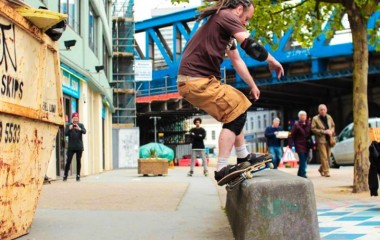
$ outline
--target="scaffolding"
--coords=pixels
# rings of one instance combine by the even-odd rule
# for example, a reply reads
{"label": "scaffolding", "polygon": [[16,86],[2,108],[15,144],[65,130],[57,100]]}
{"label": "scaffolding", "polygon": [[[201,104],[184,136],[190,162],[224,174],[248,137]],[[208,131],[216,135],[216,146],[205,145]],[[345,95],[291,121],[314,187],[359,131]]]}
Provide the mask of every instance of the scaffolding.
{"label": "scaffolding", "polygon": [[133,6],[134,8],[134,0],[118,0],[113,3],[113,19],[112,23],[113,45],[113,78],[111,84],[113,91],[113,100],[115,109],[115,113],[113,115],[113,125],[128,126],[132,127],[136,126],[136,99],[134,66],[134,37],[135,27]]}

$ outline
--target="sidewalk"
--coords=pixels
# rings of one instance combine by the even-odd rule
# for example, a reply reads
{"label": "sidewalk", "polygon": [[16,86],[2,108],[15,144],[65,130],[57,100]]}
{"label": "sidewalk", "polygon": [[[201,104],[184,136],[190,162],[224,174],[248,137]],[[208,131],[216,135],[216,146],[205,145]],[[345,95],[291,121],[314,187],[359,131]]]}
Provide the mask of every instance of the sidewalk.
{"label": "sidewalk", "polygon": [[49,185],[44,185],[30,233],[18,239],[23,240],[28,239],[32,240],[47,239],[61,240],[74,239],[78,240],[85,239],[98,240],[111,239],[234,239],[226,216],[223,210],[215,183],[211,178],[201,175],[201,168],[197,168],[194,177],[187,177],[188,167],[177,167],[169,170],[168,176],[160,177],[142,177],[137,174],[137,169],[121,170],[116,170],[97,175],[82,178],[80,183],[71,178],[66,182],[56,181]]}
{"label": "sidewalk", "polygon": [[[56,181],[49,185],[44,185],[30,233],[18,239],[24,240],[45,239],[49,240],[72,239],[182,239],[234,239],[224,209],[227,190],[222,187],[218,187],[213,179],[213,168],[210,168],[210,177],[203,177],[201,168],[197,166],[194,177],[186,177],[188,167],[176,167],[169,170],[168,176],[160,177],[143,177],[138,175],[136,169],[128,169],[110,171],[102,174],[84,177],[80,183],[71,178],[66,182]],[[380,239],[380,217],[380,206],[378,198],[370,197],[368,193],[352,194],[351,189],[353,174],[353,167],[342,167],[338,169],[332,169],[330,178],[320,177],[317,165],[309,165],[308,170],[309,179],[313,182],[316,195],[321,234],[321,239]],[[280,170],[296,175],[298,168],[281,168]],[[367,226],[356,226],[364,221]]]}

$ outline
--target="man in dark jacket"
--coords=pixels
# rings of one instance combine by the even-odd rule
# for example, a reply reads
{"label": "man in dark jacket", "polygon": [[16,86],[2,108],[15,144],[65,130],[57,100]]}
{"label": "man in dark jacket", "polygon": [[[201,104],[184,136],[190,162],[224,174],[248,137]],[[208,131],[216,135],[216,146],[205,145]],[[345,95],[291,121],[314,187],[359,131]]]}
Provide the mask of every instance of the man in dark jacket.
{"label": "man in dark jacket", "polygon": [[280,125],[280,119],[276,117],[272,121],[272,125],[267,127],[265,131],[265,136],[267,140],[267,142],[268,152],[273,156],[272,161],[274,169],[277,169],[281,161],[282,153],[281,143],[281,139],[277,137],[278,133],[283,130],[282,129]]}
{"label": "man in dark jacket", "polygon": [[206,161],[204,140],[206,136],[206,132],[204,128],[200,127],[201,122],[201,118],[195,118],[193,122],[196,126],[196,127],[191,129],[190,132],[190,136],[192,140],[192,147],[191,164],[190,173],[189,171],[188,176],[192,176],[194,172],[194,170],[195,158],[199,155],[201,156],[203,164],[204,174],[206,177],[208,174],[207,163]]}
{"label": "man in dark jacket", "polygon": [[298,114],[299,120],[293,125],[289,139],[288,144],[290,148],[294,146],[297,153],[299,157],[299,167],[297,175],[301,177],[307,178],[306,172],[307,166],[307,159],[308,151],[309,151],[307,142],[310,137],[311,133],[311,124],[308,120],[307,117],[307,113],[304,111],[300,111]]}
{"label": "man in dark jacket", "polygon": [[63,179],[63,181],[66,181],[72,160],[74,154],[76,154],[77,166],[77,170],[76,181],[80,181],[81,159],[82,153],[84,149],[83,144],[82,135],[86,133],[86,130],[83,124],[79,122],[79,114],[75,112],[75,113],[72,114],[72,122],[67,124],[65,130],[65,136],[68,136],[68,140],[67,161],[65,167]]}
{"label": "man in dark jacket", "polygon": [[378,196],[378,192],[380,173],[380,142],[373,141],[370,146],[369,148],[370,156],[369,154],[370,165],[368,178],[368,182],[371,196]]}

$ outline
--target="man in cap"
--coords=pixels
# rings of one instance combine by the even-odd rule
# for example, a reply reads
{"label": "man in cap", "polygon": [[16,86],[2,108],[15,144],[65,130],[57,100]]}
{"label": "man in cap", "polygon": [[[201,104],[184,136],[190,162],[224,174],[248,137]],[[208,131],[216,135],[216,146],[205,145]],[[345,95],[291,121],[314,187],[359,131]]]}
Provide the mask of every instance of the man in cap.
{"label": "man in cap", "polygon": [[79,122],[79,115],[76,111],[72,115],[72,122],[67,124],[65,130],[65,134],[68,138],[67,163],[66,161],[66,163],[64,172],[63,181],[66,181],[72,160],[74,154],[76,154],[77,165],[77,169],[76,181],[80,181],[81,159],[82,153],[84,149],[83,144],[82,135],[86,133],[86,130],[83,124]]}

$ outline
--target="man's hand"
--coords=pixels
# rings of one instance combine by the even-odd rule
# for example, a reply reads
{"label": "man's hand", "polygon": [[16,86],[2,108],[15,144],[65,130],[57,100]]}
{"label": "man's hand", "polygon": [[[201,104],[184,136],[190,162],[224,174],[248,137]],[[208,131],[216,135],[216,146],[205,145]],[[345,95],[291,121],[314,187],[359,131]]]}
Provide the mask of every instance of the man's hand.
{"label": "man's hand", "polygon": [[331,136],[332,136],[332,131],[330,130],[326,130],[325,129],[324,134]]}
{"label": "man's hand", "polygon": [[73,124],[73,126],[72,124],[73,128],[80,131],[81,130],[78,124]]}
{"label": "man's hand", "polygon": [[251,100],[252,99],[255,101],[259,100],[260,95],[260,91],[257,87],[256,85],[252,87],[250,91]]}
{"label": "man's hand", "polygon": [[267,60],[268,66],[269,64],[269,69],[271,73],[274,71],[276,72],[276,75],[279,80],[284,74],[284,70],[282,66],[273,56],[269,55]]}

